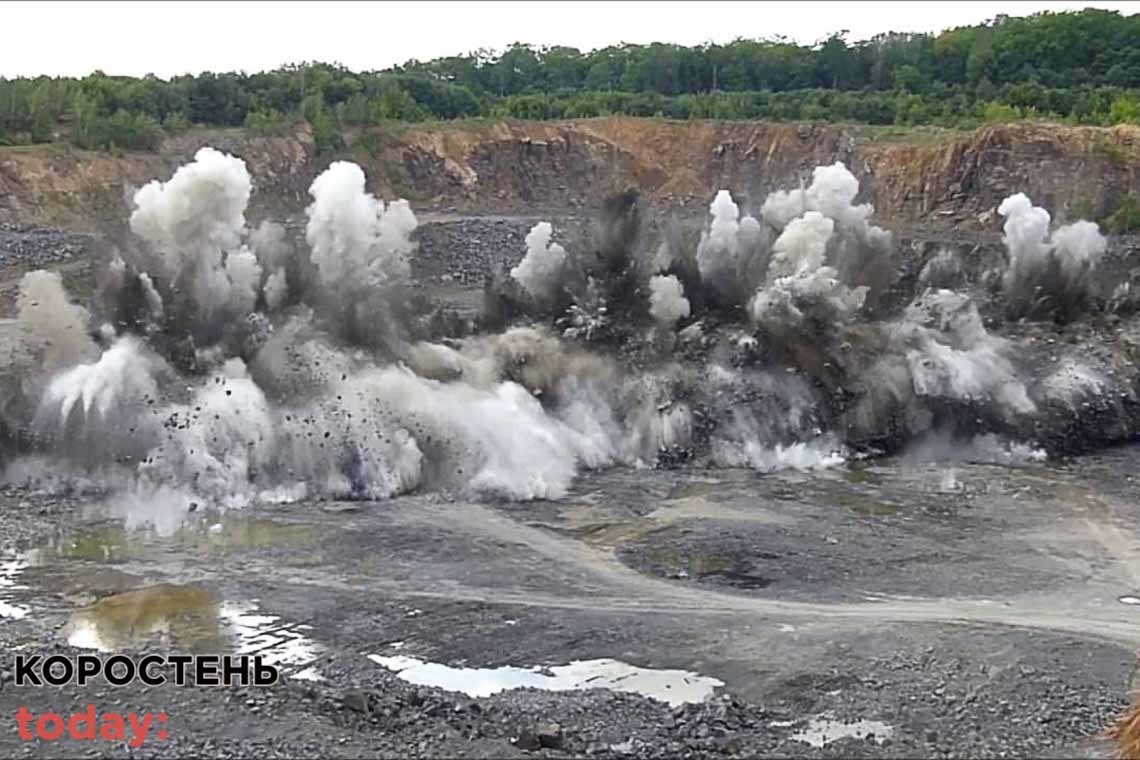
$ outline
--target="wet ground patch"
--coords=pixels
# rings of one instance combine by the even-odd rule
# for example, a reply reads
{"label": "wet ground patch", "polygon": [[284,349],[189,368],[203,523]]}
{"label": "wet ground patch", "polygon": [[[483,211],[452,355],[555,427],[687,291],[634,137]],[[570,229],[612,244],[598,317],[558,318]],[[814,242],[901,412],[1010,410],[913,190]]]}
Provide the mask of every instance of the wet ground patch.
{"label": "wet ground patch", "polygon": [[720,520],[688,520],[621,546],[617,551],[619,560],[640,572],[682,583],[764,593],[768,597],[802,599],[857,600],[876,595],[933,598],[947,595],[985,597],[1010,593],[1019,594],[1056,587],[1066,582],[1066,572],[1024,546],[1021,552],[1010,554],[1010,537],[971,531],[928,530],[922,523],[869,519],[866,512],[850,512],[841,504],[833,517],[822,517],[819,508],[786,511],[796,519],[787,523],[762,523]]}

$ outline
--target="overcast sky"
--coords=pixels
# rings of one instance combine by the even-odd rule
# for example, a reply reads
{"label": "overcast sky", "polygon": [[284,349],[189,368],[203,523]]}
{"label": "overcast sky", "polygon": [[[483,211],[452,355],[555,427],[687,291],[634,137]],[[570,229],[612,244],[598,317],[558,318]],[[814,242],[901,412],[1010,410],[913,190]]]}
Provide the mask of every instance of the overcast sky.
{"label": "overcast sky", "polygon": [[566,45],[588,50],[618,43],[668,42],[688,45],[746,37],[783,36],[804,43],[813,43],[838,30],[849,29],[853,41],[887,31],[927,32],[984,21],[998,14],[1027,15],[1040,11],[1104,7],[1129,15],[1140,11],[1140,2],[688,2],[326,2],[3,2],[0,8],[5,33],[0,45],[0,76],[39,75],[84,75],[98,68],[110,74],[170,76],[207,70],[253,72],[301,61],[338,62],[354,70],[379,69],[408,61],[469,52],[482,47],[501,49],[513,41]]}

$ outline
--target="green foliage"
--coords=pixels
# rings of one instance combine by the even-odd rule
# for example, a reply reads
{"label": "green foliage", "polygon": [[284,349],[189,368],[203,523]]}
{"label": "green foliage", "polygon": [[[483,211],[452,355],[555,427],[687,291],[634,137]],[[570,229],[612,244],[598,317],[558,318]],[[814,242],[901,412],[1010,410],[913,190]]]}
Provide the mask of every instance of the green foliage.
{"label": "green foliage", "polygon": [[172,79],[116,77],[97,72],[79,79],[46,77],[0,80],[0,144],[49,142],[68,132],[85,145],[155,145],[154,124],[170,135],[194,124],[217,127],[245,126],[258,134],[275,134],[296,117],[309,120],[321,150],[340,150],[342,132],[394,122],[498,116],[526,119],[584,118],[614,114],[694,118],[845,121],[876,125],[962,127],[989,121],[1043,117],[1078,124],[1140,123],[1140,14],[1125,16],[1113,10],[1086,9],[1013,18],[1000,16],[987,23],[930,34],[888,33],[857,42],[835,33],[810,46],[779,39],[747,39],[689,47],[664,43],[616,45],[588,52],[566,47],[540,47],[516,43],[500,53],[484,50],[372,72],[353,72],[336,65],[304,62],[250,75],[230,72],[180,76]]}
{"label": "green foliage", "polygon": [[1140,123],[1140,101],[1134,93],[1124,93],[1113,100],[1109,110],[1109,123],[1114,124],[1126,123],[1135,124]]}
{"label": "green foliage", "polygon": [[1133,233],[1140,232],[1140,201],[1134,196],[1130,195],[1124,197],[1115,211],[1104,220],[1104,226],[1110,232],[1116,234]]}
{"label": "green foliage", "polygon": [[1015,121],[1021,117],[1021,113],[1017,108],[1003,103],[992,102],[985,105],[982,114],[983,121],[987,123],[997,123]]}
{"label": "green foliage", "polygon": [[906,92],[917,93],[924,91],[927,86],[926,78],[918,68],[912,65],[904,65],[895,70],[895,87]]}
{"label": "green foliage", "polygon": [[364,131],[357,135],[353,140],[352,147],[356,152],[364,157],[372,159],[379,158],[383,151],[385,142],[384,136],[381,132],[375,131]]}
{"label": "green foliage", "polygon": [[253,135],[263,137],[279,136],[287,132],[293,121],[280,112],[271,109],[266,111],[259,110],[247,112],[243,125],[248,132]]}
{"label": "green foliage", "polygon": [[342,126],[369,126],[376,125],[388,120],[409,121],[422,121],[432,115],[430,109],[421,106],[411,94],[391,76],[378,81],[367,89],[355,93],[346,100],[335,105],[336,121]]}
{"label": "green foliage", "polygon": [[163,121],[162,124],[163,131],[170,135],[174,135],[182,133],[190,129],[191,124],[185,113],[181,111],[169,113]]}
{"label": "green foliage", "polygon": [[158,122],[150,115],[119,110],[108,116],[102,115],[90,108],[77,111],[71,140],[79,147],[89,149],[151,151],[157,149],[163,138],[164,134]]}
{"label": "green foliage", "polygon": [[1082,197],[1073,204],[1070,215],[1070,218],[1074,220],[1092,220],[1097,219],[1098,215],[1093,203],[1088,197]]}
{"label": "green foliage", "polygon": [[997,90],[991,81],[987,78],[983,76],[974,89],[974,93],[976,100],[984,102],[991,101],[997,96]]}
{"label": "green foliage", "polygon": [[[377,108],[375,114],[377,120],[421,121],[432,116],[432,111],[416,102],[408,92],[397,86],[393,86],[383,89],[377,102]],[[478,113],[476,109],[470,113]]]}
{"label": "green foliage", "polygon": [[344,147],[344,140],[333,118],[325,112],[321,112],[315,118],[310,119],[314,140],[318,153],[325,153],[338,151]]}

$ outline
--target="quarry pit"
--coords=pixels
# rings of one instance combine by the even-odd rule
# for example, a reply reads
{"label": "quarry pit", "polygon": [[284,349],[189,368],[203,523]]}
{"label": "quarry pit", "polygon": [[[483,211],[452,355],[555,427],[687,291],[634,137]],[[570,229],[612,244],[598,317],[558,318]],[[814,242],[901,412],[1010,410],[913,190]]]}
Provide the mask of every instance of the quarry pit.
{"label": "quarry pit", "polygon": [[[171,739],[135,750],[106,744],[99,752],[121,756],[776,757],[1109,756],[1101,732],[1128,704],[1140,635],[1140,509],[1135,498],[1139,323],[1130,288],[1136,241],[1078,226],[1077,193],[1109,205],[1134,179],[1095,146],[1132,139],[1124,130],[1051,130],[1049,141],[996,127],[934,145],[881,145],[833,127],[651,124],[617,119],[405,134],[355,171],[314,156],[306,134],[260,142],[208,134],[168,146],[158,158],[0,155],[5,194],[0,245],[5,437],[0,515],[0,641],[8,652],[220,651],[263,654],[282,668],[274,688],[106,687],[96,698],[121,708],[166,711]],[[91,690],[2,690],[4,705],[81,712]],[[16,757],[30,748],[7,730],[0,749]],[[650,159],[674,144],[691,145],[668,166]],[[1047,261],[1020,281],[1014,261]],[[37,747],[38,756],[75,754],[62,744]],[[1059,165],[1084,176],[1065,186]]]}

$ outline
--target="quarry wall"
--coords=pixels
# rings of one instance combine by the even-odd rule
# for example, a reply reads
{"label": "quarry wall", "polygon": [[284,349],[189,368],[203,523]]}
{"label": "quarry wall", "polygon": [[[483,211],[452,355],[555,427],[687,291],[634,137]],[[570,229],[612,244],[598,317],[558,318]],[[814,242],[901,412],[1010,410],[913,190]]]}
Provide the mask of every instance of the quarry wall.
{"label": "quarry wall", "polygon": [[38,222],[83,229],[126,217],[131,189],[166,175],[206,144],[245,158],[256,183],[251,216],[298,212],[309,200],[306,191],[313,178],[333,160],[346,157],[363,165],[372,191],[384,198],[407,197],[416,208],[450,209],[459,212],[592,208],[606,191],[637,187],[649,201],[662,206],[705,206],[719,188],[731,189],[746,210],[759,203],[770,189],[795,187],[815,166],[843,160],[860,180],[861,198],[876,206],[876,218],[887,225],[990,230],[997,228],[996,205],[1009,193],[1023,190],[1060,220],[1109,214],[1140,183],[1140,127],[1104,128],[1025,123],[987,126],[971,133],[936,130],[783,123],[690,121],[618,117],[558,122],[500,121],[452,122],[381,128],[345,136],[349,147],[335,155],[319,155],[306,125],[280,137],[252,137],[239,130],[198,130],[167,140],[158,153],[93,153],[62,144],[0,149],[0,222]]}

